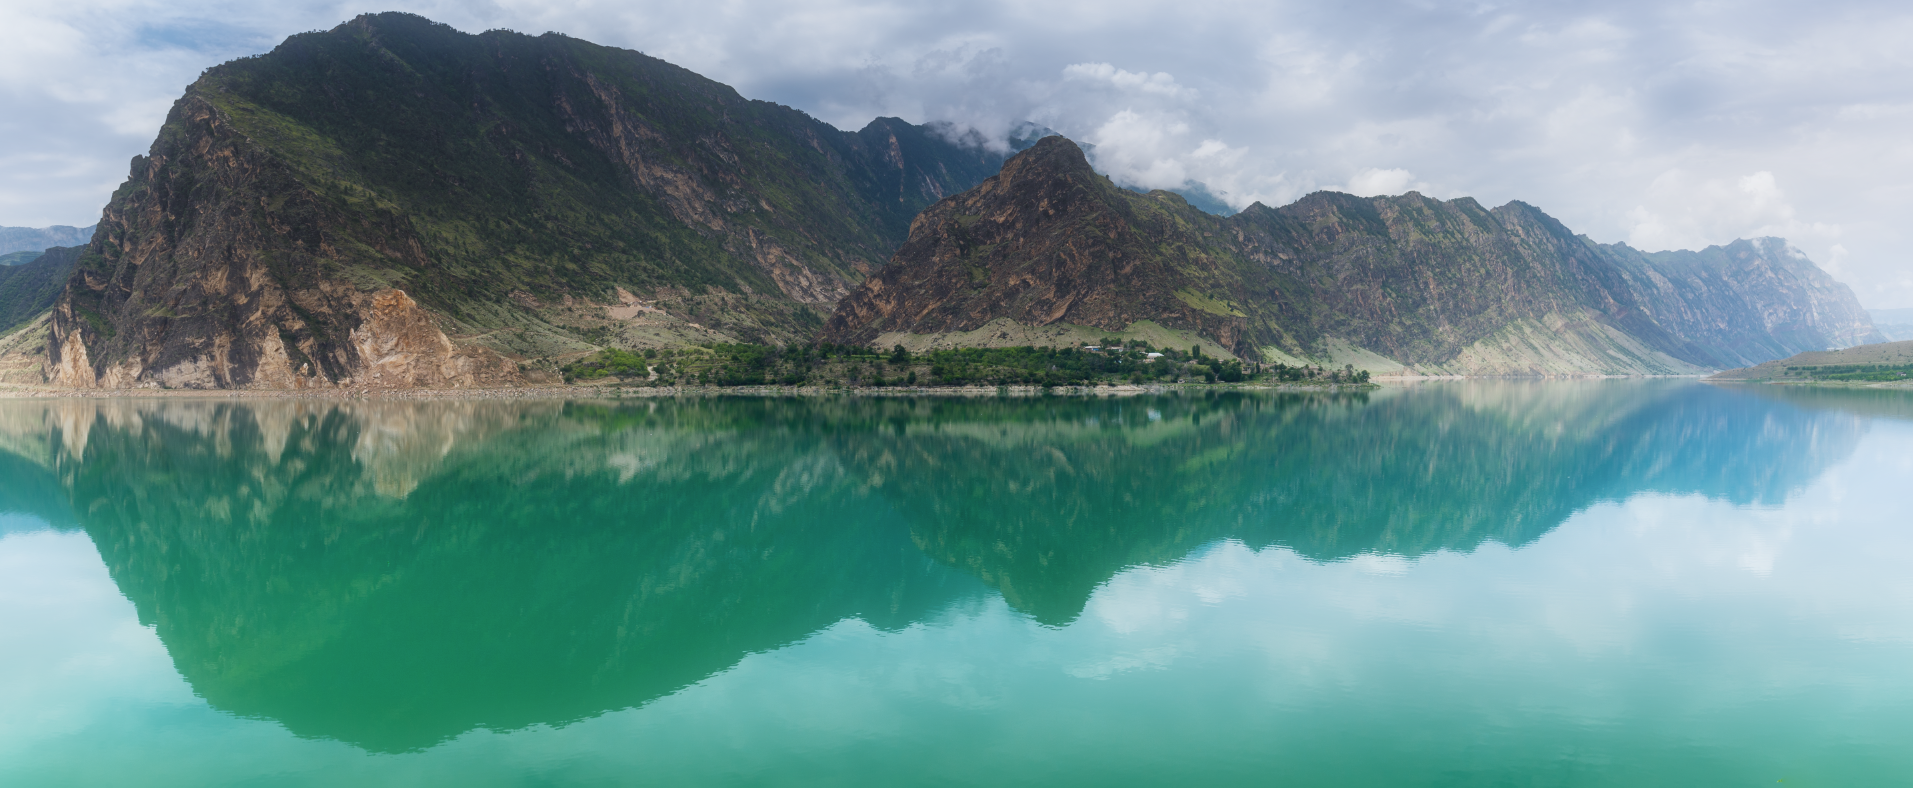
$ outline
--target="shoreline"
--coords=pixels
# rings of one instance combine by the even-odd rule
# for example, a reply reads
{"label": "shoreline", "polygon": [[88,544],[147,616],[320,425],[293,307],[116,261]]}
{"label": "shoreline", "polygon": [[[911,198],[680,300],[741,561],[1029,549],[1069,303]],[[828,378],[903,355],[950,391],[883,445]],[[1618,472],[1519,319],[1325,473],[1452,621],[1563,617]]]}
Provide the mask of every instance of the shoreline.
{"label": "shoreline", "polygon": [[34,386],[0,386],[0,399],[283,399],[338,400],[445,400],[470,399],[521,400],[609,400],[684,397],[750,396],[757,397],[995,397],[1038,398],[1046,396],[1090,397],[1127,396],[1196,391],[1235,391],[1336,393],[1365,392],[1383,388],[1377,384],[1261,385],[1196,383],[1104,386],[1055,386],[1047,390],[1033,385],[939,387],[931,386],[859,387],[817,386],[665,386],[653,387],[608,385],[438,389],[377,389],[371,388],[191,390],[185,389],[70,389]]}
{"label": "shoreline", "polygon": [[1762,379],[1721,379],[1703,378],[1702,382],[1717,385],[1758,385],[1792,387],[1828,388],[1862,390],[1913,391],[1913,381],[1829,381]]}
{"label": "shoreline", "polygon": [[1484,380],[1550,382],[1638,379],[1686,379],[1712,384],[1804,386],[1855,389],[1913,390],[1913,385],[1887,382],[1825,382],[1715,379],[1694,375],[1453,376],[1376,376],[1367,384],[1339,383],[1219,384],[1197,383],[1125,384],[1114,386],[1055,386],[1046,391],[1035,385],[905,386],[866,387],[765,385],[729,387],[711,386],[543,385],[488,388],[422,389],[378,388],[254,389],[72,389],[20,384],[0,384],[0,400],[45,399],[120,399],[375,400],[398,401],[455,400],[608,400],[689,397],[749,396],[754,397],[994,397],[1037,398],[1045,396],[1088,397],[1117,397],[1210,391],[1290,393],[1347,393],[1411,387],[1422,384]]}

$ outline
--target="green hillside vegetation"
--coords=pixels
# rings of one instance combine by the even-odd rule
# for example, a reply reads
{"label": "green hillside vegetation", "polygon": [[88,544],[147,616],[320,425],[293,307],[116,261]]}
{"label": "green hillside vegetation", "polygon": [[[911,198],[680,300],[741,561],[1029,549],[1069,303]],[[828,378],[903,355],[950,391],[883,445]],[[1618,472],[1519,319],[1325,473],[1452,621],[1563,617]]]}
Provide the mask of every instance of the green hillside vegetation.
{"label": "green hillside vegetation", "polygon": [[1807,380],[1842,381],[1895,381],[1906,380],[1913,372],[1913,364],[1893,365],[1867,364],[1847,364],[1843,365],[1791,366],[1785,368],[1786,375],[1782,379],[1796,377]]}
{"label": "green hillside vegetation", "polygon": [[45,250],[21,250],[0,255],[0,266],[16,266],[35,261],[44,254]]}
{"label": "green hillside vegetation", "polygon": [[1913,379],[1913,340],[1863,345],[1840,350],[1803,353],[1781,360],[1746,368],[1725,371],[1712,376],[1709,380],[1763,382],[1786,384],[1897,384]]}
{"label": "green hillside vegetation", "polygon": [[912,353],[899,344],[886,352],[859,345],[825,343],[780,345],[716,344],[707,347],[634,351],[608,349],[563,367],[566,382],[616,381],[636,385],[785,386],[859,387],[1004,385],[1065,386],[1178,383],[1217,384],[1254,382],[1368,385],[1371,376],[1366,371],[1248,362],[1202,354],[1199,347],[1157,349],[1146,343],[1088,349],[1043,347],[958,348]]}
{"label": "green hillside vegetation", "polygon": [[0,334],[8,333],[44,314],[53,306],[69,278],[84,247],[58,247],[33,253],[34,259],[28,263],[0,268]]}

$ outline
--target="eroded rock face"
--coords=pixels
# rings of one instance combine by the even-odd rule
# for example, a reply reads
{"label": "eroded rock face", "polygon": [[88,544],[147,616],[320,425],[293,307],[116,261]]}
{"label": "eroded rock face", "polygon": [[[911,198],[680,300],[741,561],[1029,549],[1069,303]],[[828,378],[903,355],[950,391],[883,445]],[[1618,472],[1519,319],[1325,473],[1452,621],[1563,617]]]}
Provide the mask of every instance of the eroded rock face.
{"label": "eroded rock face", "polygon": [[[368,353],[397,341],[408,370],[395,376],[422,386],[478,380],[516,382],[515,368],[490,351],[438,351],[448,340],[403,292],[369,293],[337,277],[334,243],[342,225],[362,221],[316,195],[254,141],[236,131],[223,112],[206,100],[191,96],[176,106],[150,156],[136,158],[131,178],[117,193],[53,313],[48,340],[49,382],[81,388],[290,389],[334,385],[379,374],[391,355]],[[425,265],[419,244],[395,224],[378,254]]]}
{"label": "eroded rock face", "polygon": [[438,327],[432,317],[401,290],[389,290],[374,296],[358,327],[351,333],[352,342],[363,365],[355,379],[358,385],[379,388],[456,388],[509,385],[522,381],[513,363],[482,347],[456,347]]}

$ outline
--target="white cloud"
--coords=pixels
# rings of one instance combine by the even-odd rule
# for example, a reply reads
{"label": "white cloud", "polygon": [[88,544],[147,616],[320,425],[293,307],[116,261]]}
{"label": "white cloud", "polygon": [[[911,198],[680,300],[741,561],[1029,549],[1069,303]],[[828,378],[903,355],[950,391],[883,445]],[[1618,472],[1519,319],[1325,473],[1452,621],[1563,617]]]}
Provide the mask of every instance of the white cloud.
{"label": "white cloud", "polygon": [[[1840,237],[1842,230],[1838,225],[1803,222],[1770,171],[1760,171],[1734,179],[1702,179],[1680,170],[1671,170],[1656,178],[1647,191],[1648,202],[1635,207],[1629,214],[1634,223],[1629,232],[1628,244],[1647,251],[1686,248],[1698,248],[1732,239],[1771,236],[1802,240]],[[1846,247],[1837,245],[1843,259]]]}
{"label": "white cloud", "polygon": [[1134,73],[1116,68],[1109,63],[1081,63],[1068,66],[1063,71],[1065,80],[1106,83],[1122,90],[1154,94],[1179,99],[1193,99],[1198,96],[1197,92],[1180,86],[1170,74],[1162,72],[1152,74]]}
{"label": "white cloud", "polygon": [[1397,168],[1387,169],[1368,168],[1352,175],[1346,185],[1337,190],[1360,196],[1397,195],[1412,191],[1426,192],[1430,190],[1427,184],[1417,181],[1409,170]]}

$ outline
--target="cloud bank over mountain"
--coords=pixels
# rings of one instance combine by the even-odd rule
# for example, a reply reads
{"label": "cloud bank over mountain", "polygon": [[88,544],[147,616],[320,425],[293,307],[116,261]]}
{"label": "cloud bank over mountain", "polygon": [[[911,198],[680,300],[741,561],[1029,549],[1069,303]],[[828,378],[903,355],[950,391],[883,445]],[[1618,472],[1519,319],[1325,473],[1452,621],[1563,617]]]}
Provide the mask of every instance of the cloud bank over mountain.
{"label": "cloud bank over mountain", "polygon": [[0,97],[11,109],[0,125],[0,225],[91,224],[133,155],[144,151],[171,101],[205,66],[268,49],[288,34],[332,26],[363,11],[407,9],[471,32],[494,28],[563,34],[642,51],[849,129],[880,115],[948,121],[998,137],[1028,119],[1093,145],[1096,165],[1124,185],[1153,188],[1201,181],[1236,208],[1257,200],[1277,206],[1320,188],[1381,195],[1413,189],[1441,198],[1470,194],[1490,205],[1521,198],[1606,242],[1625,241],[1644,249],[1693,248],[1758,235],[1786,235],[1873,307],[1913,306],[1913,276],[1902,219],[1913,203],[1913,147],[1902,131],[1913,110],[1905,42],[1913,32],[1913,9],[1889,3],[1614,3],[1595,8],[1559,3],[1053,2],[908,3],[895,0],[664,2],[296,2],[269,6],[225,1],[75,0],[0,9]]}

